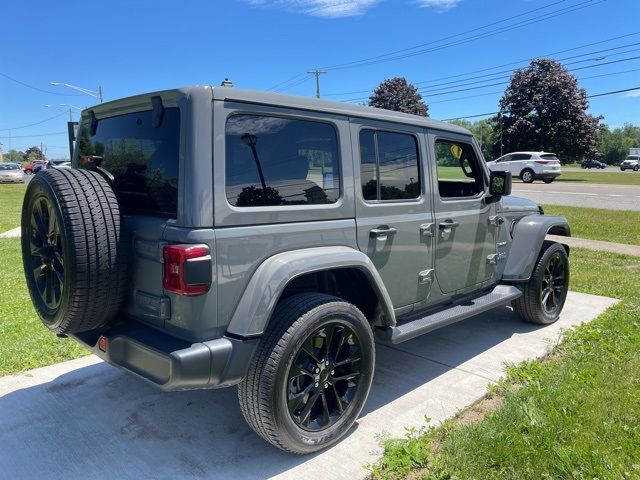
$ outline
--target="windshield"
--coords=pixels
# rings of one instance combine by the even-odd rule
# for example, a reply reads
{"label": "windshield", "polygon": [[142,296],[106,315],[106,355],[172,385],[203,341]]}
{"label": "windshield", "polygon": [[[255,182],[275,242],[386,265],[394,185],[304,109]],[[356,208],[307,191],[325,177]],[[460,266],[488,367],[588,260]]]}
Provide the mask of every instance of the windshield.
{"label": "windshield", "polygon": [[14,164],[0,164],[0,170],[6,171],[9,170],[19,170],[19,169],[18,165]]}
{"label": "windshield", "polygon": [[152,124],[152,111],[143,111],[111,117],[99,120],[94,136],[90,132],[89,119],[84,119],[80,129],[79,142],[78,168],[94,168],[99,167],[106,170],[114,176],[114,189],[123,211],[175,217],[177,213],[180,112],[178,108],[165,108],[161,125],[155,128]]}

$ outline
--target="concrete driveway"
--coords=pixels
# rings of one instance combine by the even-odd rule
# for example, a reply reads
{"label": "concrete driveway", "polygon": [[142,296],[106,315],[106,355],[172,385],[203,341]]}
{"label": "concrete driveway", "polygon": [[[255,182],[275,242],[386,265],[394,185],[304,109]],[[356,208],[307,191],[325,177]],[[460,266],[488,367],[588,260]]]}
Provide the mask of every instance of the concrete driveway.
{"label": "concrete driveway", "polygon": [[165,479],[306,478],[341,478],[354,480],[367,475],[363,465],[375,461],[381,451],[379,441],[381,434],[404,435],[404,428],[425,426],[425,418],[440,422],[481,397],[488,384],[503,376],[505,362],[517,362],[542,355],[558,340],[563,329],[592,319],[614,303],[613,299],[571,292],[561,318],[555,325],[541,327],[524,323],[508,308],[502,308],[451,326],[397,346],[378,345],[376,375],[370,397],[357,424],[342,442],[324,452],[305,457],[286,454],[266,444],[246,426],[237,404],[235,388],[213,391],[163,393],[135,378],[99,361],[96,357],[88,357],[0,379],[0,475],[4,478],[92,479]]}

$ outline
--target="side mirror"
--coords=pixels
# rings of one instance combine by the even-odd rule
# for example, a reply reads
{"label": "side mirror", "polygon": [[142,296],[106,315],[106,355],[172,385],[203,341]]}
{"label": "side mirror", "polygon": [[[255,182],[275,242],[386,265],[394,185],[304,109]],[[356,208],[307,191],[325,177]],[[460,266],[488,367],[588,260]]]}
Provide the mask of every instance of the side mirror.
{"label": "side mirror", "polygon": [[512,186],[512,177],[511,172],[503,171],[491,171],[490,176],[489,192],[491,196],[499,197],[511,194]]}

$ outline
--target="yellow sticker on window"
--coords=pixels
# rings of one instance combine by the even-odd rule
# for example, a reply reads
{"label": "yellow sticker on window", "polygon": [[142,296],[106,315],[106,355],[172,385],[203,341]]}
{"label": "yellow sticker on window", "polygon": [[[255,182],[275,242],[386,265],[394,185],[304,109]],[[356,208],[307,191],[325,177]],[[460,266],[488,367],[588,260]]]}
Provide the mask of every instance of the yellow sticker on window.
{"label": "yellow sticker on window", "polygon": [[461,147],[456,144],[452,144],[450,148],[450,150],[452,154],[456,159],[460,159],[462,155],[463,151]]}

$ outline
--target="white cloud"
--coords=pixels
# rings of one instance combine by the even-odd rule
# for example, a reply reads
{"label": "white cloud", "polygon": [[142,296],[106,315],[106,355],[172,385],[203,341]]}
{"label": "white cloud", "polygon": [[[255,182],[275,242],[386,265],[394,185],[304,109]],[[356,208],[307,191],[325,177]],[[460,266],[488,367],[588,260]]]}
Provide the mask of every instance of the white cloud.
{"label": "white cloud", "polygon": [[425,8],[434,8],[438,12],[444,12],[449,10],[457,6],[462,0],[416,0],[416,2],[420,7]]}
{"label": "white cloud", "polygon": [[314,16],[329,18],[336,18],[362,15],[381,0],[247,0],[250,5],[259,6],[274,6],[285,10],[292,11]]}
{"label": "white cloud", "polygon": [[623,95],[626,97],[640,97],[640,90],[635,90],[627,92]]}

